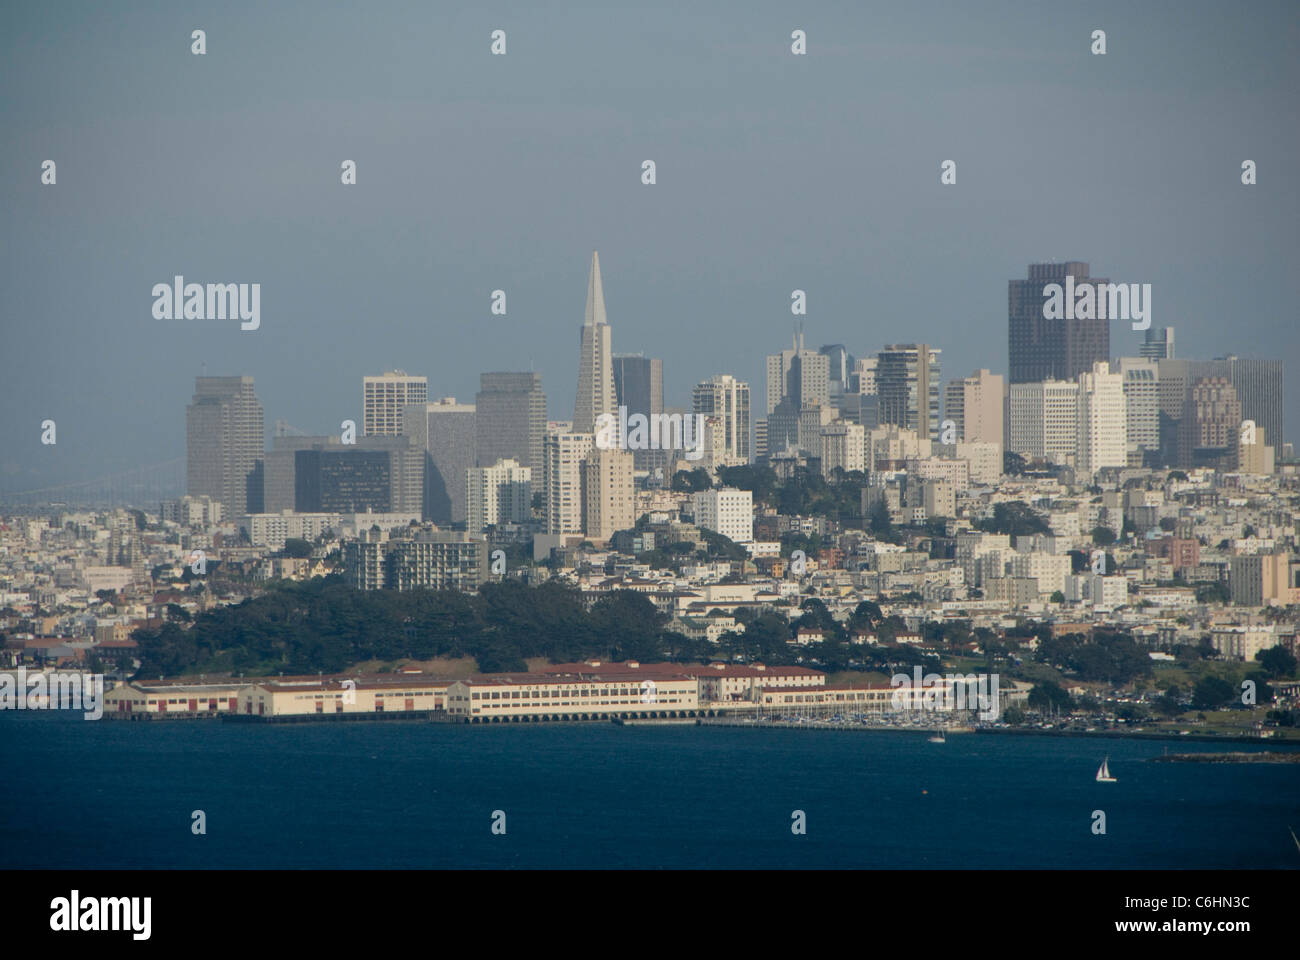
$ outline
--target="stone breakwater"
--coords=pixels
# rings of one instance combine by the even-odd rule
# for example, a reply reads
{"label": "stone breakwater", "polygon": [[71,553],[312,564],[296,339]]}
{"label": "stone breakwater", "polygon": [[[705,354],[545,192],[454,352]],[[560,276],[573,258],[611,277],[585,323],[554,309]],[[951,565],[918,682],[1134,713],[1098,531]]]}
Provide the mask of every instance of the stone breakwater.
{"label": "stone breakwater", "polygon": [[1173,754],[1149,758],[1155,761],[1172,762],[1232,763],[1300,763],[1300,752],[1283,753],[1279,752],[1227,752],[1223,753],[1205,752],[1207,753]]}

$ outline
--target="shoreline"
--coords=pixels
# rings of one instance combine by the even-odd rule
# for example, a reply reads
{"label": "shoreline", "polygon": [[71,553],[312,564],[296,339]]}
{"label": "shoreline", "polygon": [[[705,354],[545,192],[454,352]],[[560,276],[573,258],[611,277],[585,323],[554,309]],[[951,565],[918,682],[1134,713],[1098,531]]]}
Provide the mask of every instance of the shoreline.
{"label": "shoreline", "polygon": [[[932,735],[939,731],[956,736],[967,734],[1005,735],[1122,740],[1148,740],[1204,743],[1265,745],[1285,751],[1300,750],[1300,738],[1262,737],[1237,734],[1191,733],[1187,734],[1152,731],[1080,730],[1048,730],[1030,727],[993,727],[964,724],[898,724],[823,723],[816,720],[758,720],[741,716],[687,717],[635,717],[594,716],[589,719],[553,720],[498,723],[471,723],[466,718],[450,716],[441,711],[403,711],[364,713],[260,715],[240,715],[222,711],[178,712],[164,714],[140,712],[104,714],[100,719],[141,723],[212,720],[251,726],[272,726],[348,722],[401,722],[432,723],[478,727],[605,724],[620,727],[722,727],[736,729],[793,729],[826,731]],[[34,711],[56,713],[62,711]]]}

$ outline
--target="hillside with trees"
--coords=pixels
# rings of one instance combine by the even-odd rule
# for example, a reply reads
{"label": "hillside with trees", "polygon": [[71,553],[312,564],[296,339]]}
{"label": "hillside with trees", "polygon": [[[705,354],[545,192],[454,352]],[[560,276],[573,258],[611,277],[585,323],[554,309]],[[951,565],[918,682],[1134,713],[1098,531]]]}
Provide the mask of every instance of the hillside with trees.
{"label": "hillside with trees", "polygon": [[590,658],[693,661],[706,662],[713,654],[712,645],[666,630],[667,618],[642,594],[621,590],[599,598],[589,609],[577,589],[554,581],[531,587],[512,580],[486,585],[476,597],[453,591],[356,591],[332,576],[301,583],[285,583],[256,598],[201,614],[188,629],[175,622],[135,632],[141,663],[138,678],[198,674],[258,675],[336,673],[365,661],[424,660],[440,657],[473,657],[483,672],[524,670],[526,657],[544,657],[556,662]]}

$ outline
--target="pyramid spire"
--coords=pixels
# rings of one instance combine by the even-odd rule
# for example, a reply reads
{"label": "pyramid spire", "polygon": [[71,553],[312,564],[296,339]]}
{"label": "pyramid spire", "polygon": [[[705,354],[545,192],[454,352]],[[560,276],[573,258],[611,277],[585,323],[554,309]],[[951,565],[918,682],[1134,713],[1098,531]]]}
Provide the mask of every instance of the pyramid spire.
{"label": "pyramid spire", "polygon": [[589,285],[585,313],[584,326],[591,326],[595,324],[603,324],[607,322],[598,255],[598,251],[593,251],[589,279]]}
{"label": "pyramid spire", "polygon": [[600,415],[607,413],[616,413],[617,403],[612,371],[612,349],[611,328],[607,321],[600,272],[598,253],[593,251],[584,324],[580,332],[580,349],[579,372],[573,428],[577,433],[595,433]]}

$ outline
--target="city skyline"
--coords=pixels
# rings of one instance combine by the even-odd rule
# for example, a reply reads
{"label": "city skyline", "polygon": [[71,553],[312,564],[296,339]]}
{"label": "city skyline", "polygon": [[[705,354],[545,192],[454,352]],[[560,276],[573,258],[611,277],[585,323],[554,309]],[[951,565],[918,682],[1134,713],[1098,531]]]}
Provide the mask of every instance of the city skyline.
{"label": "city skyline", "polygon": [[[512,38],[508,56],[491,57],[486,36],[498,24],[465,12],[436,27],[422,14],[380,5],[360,31],[352,17],[305,6],[268,21],[236,6],[207,14],[208,56],[189,55],[189,25],[131,9],[116,12],[128,56],[50,10],[19,9],[0,43],[16,79],[0,100],[13,145],[0,159],[11,236],[32,236],[5,260],[5,412],[0,428],[0,490],[34,490],[175,459],[185,427],[158,398],[181,395],[203,372],[255,376],[267,411],[310,434],[334,432],[343,418],[358,419],[355,377],[400,367],[428,377],[431,394],[472,398],[481,370],[538,370],[550,385],[574,383],[574,296],[593,248],[617,283],[618,349],[663,359],[666,396],[685,407],[692,385],[723,370],[757,387],[765,354],[789,338],[791,290],[807,291],[809,343],[842,343],[859,354],[893,342],[926,342],[943,350],[946,370],[1006,372],[1006,283],[1032,262],[1081,259],[1115,281],[1152,283],[1155,327],[1177,327],[1179,357],[1274,356],[1294,377],[1300,353],[1286,278],[1295,259],[1296,194],[1282,187],[1300,132],[1278,122],[1300,77],[1288,4],[1261,4],[1227,31],[1215,6],[1189,3],[1177,15],[1115,3],[1057,15],[1004,3],[940,18],[912,8],[801,15],[810,55],[790,57],[791,11],[760,2],[739,25],[720,11],[664,12],[648,45],[639,13],[615,10],[598,28],[576,10],[543,13],[509,4],[497,14]],[[198,282],[261,283],[261,325],[152,318],[150,288],[180,273]],[[1048,121],[1064,102],[1086,102],[1101,135],[1062,151]],[[1111,326],[1111,355],[1137,355],[1142,336],[1123,324]],[[1122,41],[1101,58],[1087,52],[1094,18]],[[360,65],[381,48],[392,73],[377,77]],[[43,420],[59,423],[58,445],[39,445]],[[57,185],[40,184],[43,160],[58,161]],[[341,161],[357,162],[357,184],[339,183]],[[1259,164],[1257,185],[1239,182],[1245,159]],[[956,184],[940,184],[940,164],[957,163]],[[640,182],[643,160],[657,162],[656,184]],[[494,290],[508,295],[505,315],[491,313]],[[313,23],[311,43],[301,44],[296,22]],[[674,82],[647,89],[669,63]],[[210,140],[215,121],[239,137]],[[568,401],[552,387],[555,417]]]}
{"label": "city skyline", "polygon": [[[642,362],[654,365],[656,382],[662,380],[663,360],[644,360],[644,354],[616,353],[612,345],[611,327],[606,316],[598,252],[593,252],[588,273],[586,303],[580,339],[580,359],[577,377],[579,398],[588,386],[609,394],[610,411],[617,403],[616,388],[622,362]],[[1229,374],[1234,378],[1239,365],[1254,385],[1254,405],[1259,411],[1254,414],[1266,431],[1267,441],[1280,457],[1282,443],[1277,441],[1273,424],[1282,421],[1284,405],[1281,387],[1285,380],[1284,371],[1275,366],[1271,378],[1266,368],[1278,361],[1262,358],[1240,357],[1233,353],[1211,358],[1190,358],[1184,353],[1176,359],[1164,359],[1159,361],[1170,365],[1185,382],[1187,403],[1191,403],[1191,391],[1203,376]],[[387,432],[399,424],[404,406],[415,406],[404,396],[390,396],[386,401],[372,395],[379,385],[396,383],[417,385],[423,397],[427,392],[428,376],[392,368],[382,374],[363,374],[363,401],[359,410],[350,412],[340,423],[340,430],[349,418],[360,424],[359,435],[366,436],[373,430],[379,403],[386,403]],[[817,369],[827,365],[830,351],[851,355],[842,344],[822,344],[816,351],[804,343],[804,322],[792,318],[794,348],[766,357],[766,377],[769,397],[775,383],[782,392],[788,392],[792,385],[802,391],[801,358],[816,362]],[[1071,261],[1059,264],[1052,262],[1029,265],[1031,280],[1011,278],[1008,283],[1012,291],[1011,303],[1005,323],[1011,341],[1007,353],[1007,369],[1011,368],[1016,349],[1017,325],[1023,326],[1025,293],[1021,292],[1017,299],[1017,288],[1032,288],[1034,302],[1038,302],[1040,288],[1047,282],[1072,274],[1084,282],[1105,283],[1105,279],[1088,276],[1088,263]],[[937,424],[947,415],[947,392],[967,379],[969,375],[956,371],[942,372],[935,360],[938,381],[928,385],[930,434],[937,436]],[[1175,327],[1171,324],[1134,337],[1136,349],[1119,354],[1111,350],[1111,361],[1136,360],[1143,354],[1151,354],[1156,337],[1167,338],[1172,345]],[[829,378],[818,371],[815,393],[824,394],[829,402],[827,417],[852,416],[860,412],[844,406],[845,385],[837,382],[836,397],[831,398],[828,390]],[[481,388],[486,381],[532,378],[532,387],[541,404],[550,404],[541,386],[542,375],[535,372],[512,371],[508,372],[484,372],[478,375]],[[426,490],[426,499],[444,500],[449,494],[456,505],[456,519],[464,520],[464,490],[457,494],[450,493],[464,477],[448,484],[436,478],[436,469],[431,475],[436,490]],[[874,365],[881,358],[899,355],[899,351],[920,349],[929,351],[937,357],[944,348],[926,344],[900,344],[885,343],[870,360]],[[281,418],[275,418],[273,427],[263,425],[266,453],[273,449],[280,430],[287,423]],[[659,401],[660,409],[690,409],[699,384],[712,377],[706,377],[689,387],[682,406]],[[499,457],[493,457],[485,463],[480,456],[458,454],[457,477],[461,466],[491,466]],[[251,381],[256,379],[244,373],[215,377],[204,374],[195,378],[196,382]],[[881,382],[880,367],[875,366],[876,388],[883,395],[890,392],[890,379],[887,374]],[[883,404],[876,412],[882,423],[892,422],[899,417]],[[755,414],[750,421],[750,430],[759,430],[766,436],[767,425]],[[583,362],[596,362],[600,369],[589,371],[587,385],[583,380]],[[328,431],[315,436],[308,431],[299,431],[298,435],[317,440],[334,435]],[[593,396],[590,406],[594,417],[602,406],[600,399]],[[1186,459],[1186,453],[1180,445],[1169,457]],[[797,417],[800,403],[789,407],[789,416]],[[719,376],[730,376],[742,383],[749,383],[743,376],[727,373]],[[1002,378],[1008,390],[1013,386],[1007,375],[994,374]],[[532,416],[539,425],[545,419],[535,411]],[[1009,425],[1011,414],[1008,392],[1006,417]],[[1066,364],[1064,348],[1058,363],[1064,368]],[[435,511],[445,522],[448,518],[440,507]],[[444,397],[439,404],[454,402],[454,398]],[[455,407],[473,412],[474,405]],[[870,348],[857,346],[862,353],[871,353]],[[751,457],[760,452],[750,444]],[[1059,382],[1073,382],[1076,377],[1070,376]],[[792,439],[795,435],[793,419],[790,425]],[[8,492],[0,484],[0,497]],[[783,411],[774,410],[779,422]],[[1061,379],[1049,374],[1048,381]],[[658,395],[664,395],[661,387],[656,387]],[[509,455],[519,457],[523,455],[521,451]],[[1022,383],[1039,383],[1043,381],[1029,380]],[[513,407],[513,402],[507,401],[506,408]],[[436,404],[427,404],[431,411]]]}
{"label": "city skyline", "polygon": [[[920,435],[939,440],[940,424],[952,424],[959,440],[967,440],[963,393],[989,373],[985,368],[968,375],[941,376],[938,356],[943,350],[924,344],[886,344],[873,359],[873,413],[851,399],[867,397],[838,379],[832,398],[827,363],[833,352],[845,370],[851,356],[841,344],[824,345],[815,352],[803,344],[803,323],[796,323],[792,349],[766,357],[768,395],[776,388],[784,398],[765,418],[753,417],[746,398],[742,420],[728,421],[726,434],[742,429],[745,440],[720,440],[719,454],[739,442],[746,450],[739,462],[751,462],[779,451],[751,446],[749,434],[767,439],[770,419],[787,438],[786,445],[817,457],[821,452],[816,433],[841,435],[831,424],[890,425],[922,430]],[[528,460],[534,446],[541,447],[547,401],[539,373],[487,372],[480,374],[479,399],[501,395],[493,421],[483,437],[475,423],[475,405],[458,404],[452,396],[429,403],[408,401],[427,394],[427,377],[396,370],[363,377],[363,447],[383,438],[372,434],[381,418],[389,431],[402,424],[404,414],[422,413],[418,423],[406,423],[400,434],[425,455],[423,517],[439,522],[463,524],[466,518],[466,470],[492,466],[504,458]],[[1109,363],[1115,368],[1102,374],[1123,385],[1118,401],[1119,432],[1136,421],[1143,425],[1140,444],[1135,436],[1118,444],[1142,460],[1141,447],[1177,466],[1192,466],[1195,431],[1204,429],[1182,415],[1170,429],[1158,426],[1162,417],[1196,409],[1198,391],[1216,377],[1231,389],[1236,419],[1251,418],[1258,425],[1261,447],[1269,443],[1269,465],[1283,453],[1274,426],[1282,421],[1282,370],[1277,361],[1231,356],[1209,360],[1171,359],[1150,360],[1132,356],[1093,361],[1097,371]],[[284,421],[277,419],[274,436],[262,427],[264,441],[259,456],[243,448],[236,456],[220,417],[204,429],[215,438],[216,449],[204,454],[194,441],[201,430],[194,421],[201,392],[244,392],[256,407],[256,422],[263,422],[262,407],[253,387],[254,377],[196,377],[195,402],[188,409],[187,453],[189,478],[185,486],[189,496],[208,496],[221,502],[227,516],[262,513],[259,509],[239,509],[240,502],[263,503],[266,512],[295,508],[303,496],[301,485],[294,494],[293,452],[338,443],[340,436],[282,433]],[[1073,420],[1054,429],[1064,429],[1064,445],[1044,439],[1052,428],[1047,407],[1016,406],[1025,389],[1079,392],[1078,416],[1084,418],[1086,391],[1078,389],[1095,371],[1065,378],[1054,376],[1012,384],[996,374],[990,384],[1005,384],[1003,421],[1010,432],[1000,447],[1008,451],[1074,465],[1076,454]],[[605,311],[598,254],[593,252],[582,333],[577,397],[592,393],[591,416],[600,415],[596,387],[603,379],[607,403],[619,403],[624,363],[641,363],[657,385],[662,376],[661,360],[613,353]],[[1023,323],[1024,306],[1017,308],[1016,289],[1027,282],[1013,279],[1008,325],[1014,355],[1017,323]],[[749,384],[722,373],[693,386],[691,406],[699,410],[701,389],[720,380],[737,382],[748,398]],[[466,418],[466,426],[442,428],[436,437],[432,426],[435,413]],[[1036,291],[1043,281],[1058,275],[1046,264],[1030,265],[1031,285]],[[814,363],[813,394],[797,402],[792,392],[808,393],[804,363]],[[1087,278],[1087,263],[1063,264],[1060,273]],[[217,492],[222,483],[228,486],[238,474],[242,481],[240,496]],[[1078,447],[1078,466],[1089,473],[1087,449]],[[927,396],[928,417],[916,421],[922,393]],[[1161,365],[1167,366],[1176,377],[1159,387]],[[241,413],[240,444],[249,447],[248,428]],[[1111,452],[1103,463],[1114,466],[1124,465],[1124,458]],[[663,388],[645,383],[639,389],[661,398]],[[1160,329],[1161,342],[1173,343],[1173,327]],[[989,396],[983,418],[990,421],[996,400]],[[1222,464],[1213,458],[1204,464],[1232,470],[1233,460]],[[1152,340],[1149,330],[1139,351],[1149,353]],[[905,357],[928,354],[929,362],[913,363]],[[225,481],[204,478],[224,469]],[[1241,377],[1243,403],[1233,382]],[[212,460],[199,472],[196,458]],[[358,450],[351,440],[338,451]],[[1157,382],[1137,387],[1142,376]],[[589,437],[595,430],[569,430]],[[170,488],[162,492],[169,496],[180,492]],[[705,465],[716,467],[712,454]],[[1037,431],[1033,440],[1025,429]],[[545,481],[544,468],[536,473]],[[900,369],[889,372],[896,361]],[[664,409],[660,398],[654,405]]]}

